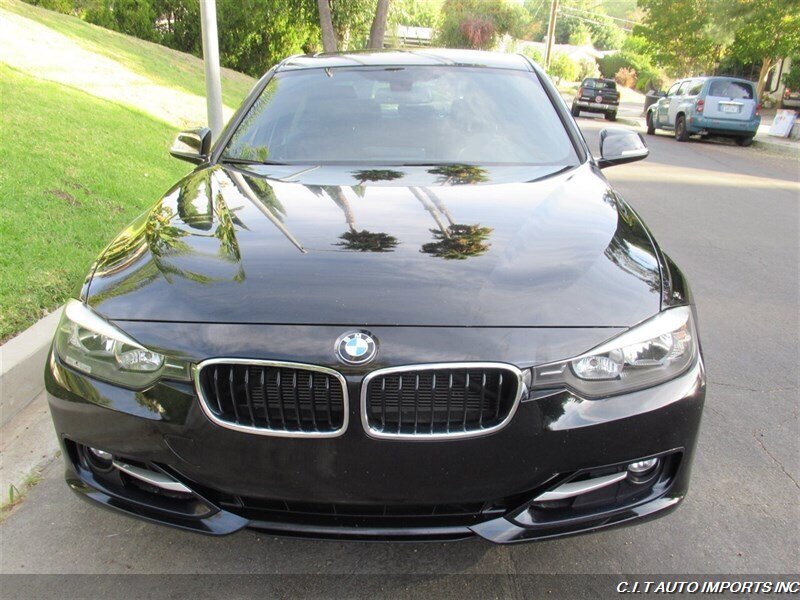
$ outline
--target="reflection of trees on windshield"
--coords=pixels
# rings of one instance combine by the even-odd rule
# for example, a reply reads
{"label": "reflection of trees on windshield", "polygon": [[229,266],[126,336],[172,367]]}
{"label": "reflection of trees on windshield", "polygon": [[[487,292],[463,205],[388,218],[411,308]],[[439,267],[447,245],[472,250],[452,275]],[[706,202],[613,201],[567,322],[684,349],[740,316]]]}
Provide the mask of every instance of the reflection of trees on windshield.
{"label": "reflection of trees on windshield", "polygon": [[259,131],[255,124],[261,114],[273,100],[275,94],[281,83],[276,77],[259,95],[236,130],[223,156],[264,162],[270,157],[270,149],[266,146],[253,144],[253,140],[244,138],[248,135],[252,136],[252,131]]}
{"label": "reflection of trees on windshield", "polygon": [[455,224],[448,227],[446,231],[431,229],[435,242],[427,243],[422,246],[421,252],[440,258],[462,260],[470,257],[479,256],[487,252],[490,246],[487,240],[493,230],[487,227],[482,227],[478,224],[473,225]]}
{"label": "reflection of trees on windshield", "polygon": [[340,242],[333,244],[348,251],[369,252],[392,252],[399,242],[395,237],[383,232],[371,232],[367,230],[357,230],[355,216],[350,203],[341,186],[308,186],[308,189],[318,196],[327,195],[344,213],[348,231],[339,236]]}
{"label": "reflection of trees on windshield", "polygon": [[438,175],[437,182],[442,185],[461,185],[487,182],[489,178],[487,170],[479,166],[459,164],[453,164],[451,165],[443,165],[426,171],[431,174]]}

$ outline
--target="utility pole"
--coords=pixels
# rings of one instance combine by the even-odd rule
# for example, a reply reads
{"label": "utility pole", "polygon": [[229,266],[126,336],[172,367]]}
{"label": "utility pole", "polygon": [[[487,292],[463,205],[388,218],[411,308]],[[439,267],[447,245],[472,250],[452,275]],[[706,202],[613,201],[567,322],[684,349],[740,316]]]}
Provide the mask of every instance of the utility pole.
{"label": "utility pole", "polygon": [[216,9],[216,0],[200,0],[201,16],[202,41],[205,72],[208,125],[212,132],[212,139],[216,141],[222,130],[224,124],[223,119],[218,40]]}
{"label": "utility pole", "polygon": [[556,22],[559,0],[551,0],[551,5],[546,43],[545,60],[545,69],[549,69],[555,33]]}

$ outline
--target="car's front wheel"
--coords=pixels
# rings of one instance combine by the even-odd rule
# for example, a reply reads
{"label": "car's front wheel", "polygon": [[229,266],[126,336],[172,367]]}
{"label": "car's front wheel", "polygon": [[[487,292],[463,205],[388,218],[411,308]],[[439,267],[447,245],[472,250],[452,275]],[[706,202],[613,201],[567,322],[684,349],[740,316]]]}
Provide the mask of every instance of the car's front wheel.
{"label": "car's front wheel", "polygon": [[571,107],[571,113],[573,117],[578,117],[580,113],[580,111],[578,107],[573,103]]}
{"label": "car's front wheel", "polygon": [[689,140],[689,133],[686,124],[685,115],[679,115],[676,120],[675,129],[675,139],[680,142],[684,142]]}
{"label": "car's front wheel", "polygon": [[652,111],[647,113],[646,117],[647,135],[654,135],[656,130],[654,122],[654,116]]}
{"label": "car's front wheel", "polygon": [[612,112],[610,113],[605,113],[605,119],[611,121],[616,121],[617,116],[617,112]]}
{"label": "car's front wheel", "polygon": [[736,140],[737,145],[744,147],[750,146],[753,142],[754,136],[746,136],[742,137],[737,137]]}

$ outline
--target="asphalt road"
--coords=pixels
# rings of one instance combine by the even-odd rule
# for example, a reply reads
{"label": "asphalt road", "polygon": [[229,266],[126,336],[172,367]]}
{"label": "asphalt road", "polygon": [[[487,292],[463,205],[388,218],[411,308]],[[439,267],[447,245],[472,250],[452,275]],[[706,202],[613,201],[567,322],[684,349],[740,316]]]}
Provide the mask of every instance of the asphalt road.
{"label": "asphalt road", "polygon": [[[678,143],[666,135],[648,138],[652,156],[644,162],[607,169],[607,176],[647,222],[662,245],[688,275],[697,301],[709,381],[707,402],[689,496],[676,513],[651,523],[590,535],[512,547],[497,547],[478,540],[451,544],[336,543],[274,538],[249,530],[224,538],[209,538],[140,522],[93,508],[72,495],[61,478],[61,464],[53,464],[20,508],[0,527],[1,573],[130,573],[258,574],[274,576],[259,585],[248,579],[181,578],[184,591],[200,598],[223,593],[236,598],[244,585],[265,595],[279,581],[299,593],[349,595],[526,597],[537,584],[525,574],[652,573],[797,573],[800,562],[800,430],[798,426],[798,298],[800,161],[760,149],[713,142]],[[4,578],[4,587],[15,594],[42,596],[57,590],[60,596],[80,595],[76,590],[88,580]],[[177,580],[164,580],[134,594],[129,582],[89,578],[105,595],[142,597],[170,590]],[[599,130],[609,123],[584,117],[578,121],[595,149]],[[590,580],[551,579],[549,585],[563,597],[565,584],[585,592]],[[588,594],[596,597],[609,588],[597,587]]]}

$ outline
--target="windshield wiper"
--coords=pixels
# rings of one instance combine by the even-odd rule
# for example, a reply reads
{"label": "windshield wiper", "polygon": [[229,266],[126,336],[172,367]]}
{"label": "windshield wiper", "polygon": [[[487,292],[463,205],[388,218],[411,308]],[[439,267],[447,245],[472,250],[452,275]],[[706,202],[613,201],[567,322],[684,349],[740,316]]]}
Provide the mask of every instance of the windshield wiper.
{"label": "windshield wiper", "polygon": [[220,162],[225,163],[232,164],[255,165],[286,165],[287,163],[280,162],[276,161],[262,160],[255,160],[243,158],[231,157],[226,157],[224,156],[220,158]]}

